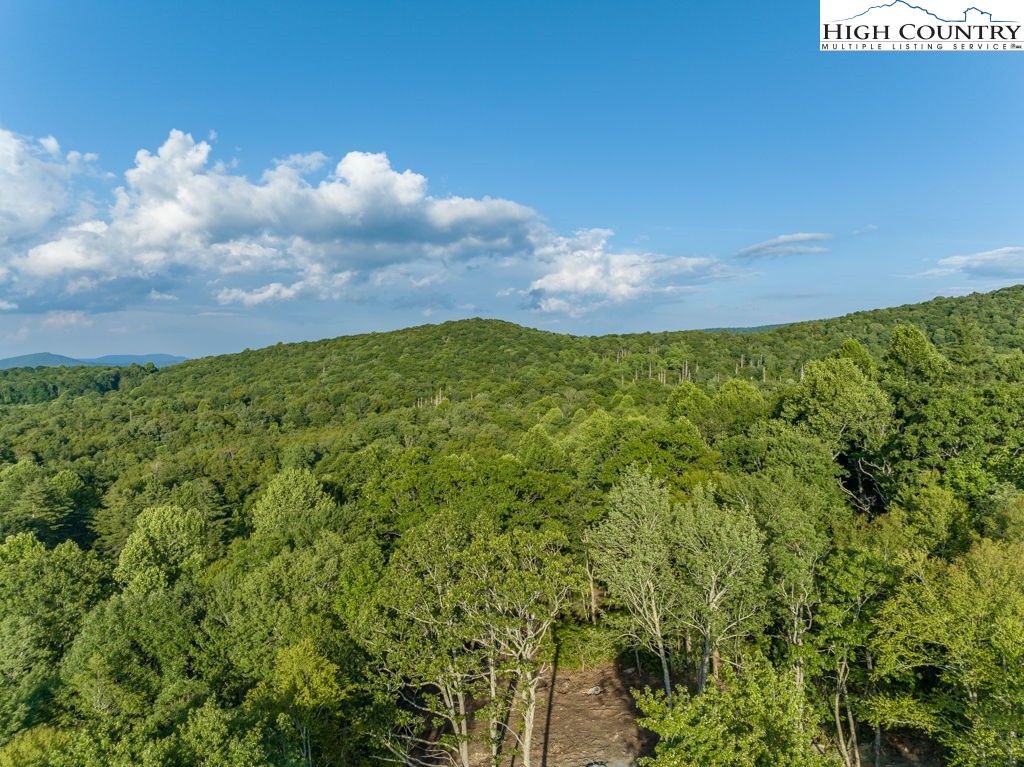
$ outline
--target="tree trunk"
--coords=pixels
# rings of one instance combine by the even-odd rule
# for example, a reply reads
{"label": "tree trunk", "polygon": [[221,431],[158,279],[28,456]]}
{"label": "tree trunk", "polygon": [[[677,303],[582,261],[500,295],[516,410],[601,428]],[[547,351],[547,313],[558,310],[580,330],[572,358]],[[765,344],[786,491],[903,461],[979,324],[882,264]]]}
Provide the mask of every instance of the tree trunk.
{"label": "tree trunk", "polygon": [[598,605],[597,588],[592,567],[588,560],[586,567],[586,571],[589,584],[590,600],[590,621],[593,626],[597,624]]}
{"label": "tree trunk", "polygon": [[668,708],[672,708],[673,703],[672,694],[672,687],[670,675],[670,671],[667,652],[663,641],[659,640],[658,646],[659,656],[661,663],[663,677],[663,681]]}
{"label": "tree trunk", "polygon": [[465,708],[462,694],[456,690],[443,684],[439,684],[439,690],[444,706],[444,717],[451,726],[453,733],[458,741],[459,760],[464,767],[469,767],[468,762],[463,760],[462,751],[463,742],[462,733],[465,722],[465,718],[461,715]]}
{"label": "tree trunk", "polygon": [[310,767],[313,765],[311,739],[308,730],[305,726],[300,726],[300,737],[301,741],[300,752],[302,756]]}
{"label": "tree trunk", "polygon": [[861,763],[860,754],[858,746],[856,725],[849,702],[849,698],[844,689],[844,704],[850,729],[851,749],[853,755],[855,767],[861,767]]}
{"label": "tree trunk", "polygon": [[[839,662],[837,669],[837,676],[835,692],[833,699],[833,715],[836,728],[837,744],[846,767],[861,767],[861,763],[857,740],[856,726],[849,703],[846,687],[846,683],[849,673],[848,662],[844,659]],[[845,707],[846,720],[849,727],[849,733],[844,729],[842,711]]]}
{"label": "tree trunk", "polygon": [[497,670],[493,662],[488,669],[488,676],[490,699],[490,707],[488,719],[488,740],[492,767],[498,767],[501,760],[501,742],[499,725]]}
{"label": "tree trunk", "polygon": [[713,646],[710,636],[706,636],[704,640],[702,654],[698,670],[698,678],[697,680],[698,694],[702,693],[706,687],[709,671],[710,663],[713,652]]}
{"label": "tree trunk", "polygon": [[471,767],[470,761],[469,746],[468,717],[467,710],[466,697],[464,693],[460,692],[457,696],[458,701],[459,717],[458,725],[456,729],[456,734],[459,740],[458,745],[460,761],[463,767]]}
{"label": "tree trunk", "polygon": [[490,703],[488,717],[488,736],[491,767],[500,767],[502,759],[502,749],[509,711],[509,699],[514,694],[510,685],[508,690],[501,689],[497,657],[490,656],[488,660],[487,674],[490,698]]}
{"label": "tree trunk", "polygon": [[521,740],[522,754],[522,767],[532,767],[532,744],[536,706],[536,692],[540,676],[538,672],[533,672],[525,681],[523,692],[523,732]]}
{"label": "tree trunk", "polygon": [[841,756],[846,767],[853,767],[850,755],[847,748],[847,741],[844,728],[842,723],[840,693],[837,688],[833,698],[833,708],[834,722],[836,729],[836,741]]}

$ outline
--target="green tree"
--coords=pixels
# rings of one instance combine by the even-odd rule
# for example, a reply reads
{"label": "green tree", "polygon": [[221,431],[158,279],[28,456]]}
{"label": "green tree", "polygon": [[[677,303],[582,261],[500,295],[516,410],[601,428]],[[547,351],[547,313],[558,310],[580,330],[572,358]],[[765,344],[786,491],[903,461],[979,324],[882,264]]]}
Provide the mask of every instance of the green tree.
{"label": "green tree", "polygon": [[308,469],[285,469],[272,479],[253,507],[251,516],[254,540],[273,546],[304,544],[314,539],[320,530],[333,528],[338,522],[339,511],[336,503],[324,491],[320,483]]}
{"label": "green tree", "polygon": [[249,697],[251,702],[272,716],[272,728],[284,743],[283,754],[287,755],[294,750],[303,764],[312,767],[316,765],[345,765],[344,754],[336,753],[334,736],[338,727],[337,715],[351,690],[338,665],[332,662],[317,649],[313,641],[307,639],[297,644],[281,648],[277,654],[270,677],[255,687]]}
{"label": "green tree", "polygon": [[[869,520],[861,516],[844,519],[834,527],[831,553],[823,564],[820,582],[821,602],[818,607],[812,641],[817,652],[819,685],[830,709],[836,747],[848,767],[859,765],[856,717],[864,699],[878,691],[878,682],[870,678],[876,662],[873,644],[879,611],[902,577],[909,555],[907,533],[891,515],[882,515]],[[880,759],[881,729],[876,727],[876,761]]]}
{"label": "green tree", "polygon": [[883,372],[900,393],[904,396],[923,385],[933,385],[939,383],[950,371],[949,362],[938,352],[920,329],[912,325],[897,325],[892,332],[889,347],[883,359]]}
{"label": "green tree", "polygon": [[195,671],[198,648],[198,626],[203,604],[200,595],[180,580],[173,588],[144,591],[132,589],[121,593],[101,603],[90,612],[60,665],[60,673],[66,702],[78,716],[105,731],[115,733],[118,739],[144,734],[149,737],[168,735],[173,725],[209,693],[208,687]]}
{"label": "green tree", "polygon": [[357,635],[376,661],[377,674],[386,692],[401,699],[402,703],[421,717],[395,723],[379,736],[383,745],[394,753],[407,753],[423,735],[424,721],[443,720],[448,731],[438,743],[465,767],[470,767],[469,746],[470,697],[482,676],[479,654],[474,645],[476,627],[461,597],[465,580],[464,552],[470,542],[470,528],[452,515],[440,514],[407,535],[390,560],[374,593],[366,602],[357,624]]}
{"label": "green tree", "polygon": [[702,694],[693,696],[680,689],[675,706],[670,706],[662,693],[642,693],[637,696],[643,717],[639,722],[659,736],[655,757],[640,760],[649,767],[825,767],[836,763],[816,750],[813,738],[816,726],[802,693],[759,654],[744,660],[739,671],[725,670],[720,684],[711,686]]}
{"label": "green tree", "polygon": [[0,745],[17,732],[37,722],[41,717],[52,681],[51,654],[47,652],[45,639],[39,626],[24,616],[10,615],[0,619]]}
{"label": "green tree", "polygon": [[221,709],[211,700],[207,700],[203,705],[189,712],[187,722],[175,733],[169,764],[189,765],[193,767],[270,767],[271,763],[261,740],[261,730],[235,713]]}
{"label": "green tree", "polygon": [[86,613],[103,594],[103,573],[95,557],[82,551],[73,543],[65,542],[53,549],[48,549],[27,532],[7,538],[0,546],[0,744],[19,730],[47,720],[57,682],[55,667],[78,631]]}
{"label": "green tree", "polygon": [[878,659],[877,674],[884,678],[907,678],[908,674],[933,673],[938,681],[933,690],[912,691],[910,695],[876,699],[873,716],[884,723],[914,726],[935,734],[950,751],[953,764],[964,767],[1019,763],[1024,757],[1024,641],[1024,590],[1024,545],[981,540],[958,561],[921,560],[878,614],[875,647]]}
{"label": "green tree", "polygon": [[665,692],[671,705],[671,686],[669,648],[681,629],[680,615],[685,597],[679,570],[674,557],[675,520],[667,489],[648,472],[631,466],[609,496],[607,516],[587,534],[588,549],[597,577],[606,584],[609,600],[624,609],[628,617],[624,632],[635,643],[656,653],[660,659]]}
{"label": "green tree", "polygon": [[783,399],[781,413],[782,417],[801,426],[830,447],[834,458],[855,448],[878,449],[892,427],[892,407],[882,390],[864,374],[854,361],[846,358],[832,358],[817,362],[811,362],[805,367],[803,378]]}
{"label": "green tree", "polygon": [[827,485],[823,487],[799,481],[788,468],[776,467],[770,471],[744,477],[726,478],[722,493],[752,510],[765,537],[768,595],[778,630],[784,642],[784,655],[792,664],[794,683],[803,688],[808,665],[814,665],[814,649],[807,641],[816,620],[821,597],[820,582],[821,570],[832,544],[832,525],[838,524],[848,516],[834,489]]}
{"label": "green tree", "polygon": [[751,511],[743,506],[730,507],[716,500],[713,488],[698,488],[693,494],[691,500],[679,508],[678,521],[673,541],[680,566],[686,574],[684,581],[683,620],[701,638],[702,646],[697,668],[697,691],[705,690],[713,661],[717,678],[717,654],[723,643],[742,638],[757,626],[755,621],[763,603],[765,565],[764,538]]}
{"label": "green tree", "polygon": [[712,400],[702,389],[690,381],[685,381],[672,391],[668,405],[669,416],[674,420],[684,418],[699,428],[706,438],[710,435],[709,428],[713,420],[712,405]]}
{"label": "green tree", "polygon": [[114,577],[128,589],[142,592],[167,588],[183,575],[194,575],[203,565],[208,555],[206,521],[199,511],[182,509],[176,506],[163,506],[145,509],[136,520],[135,528],[128,538],[120,554]]}
{"label": "green tree", "polygon": [[865,376],[871,379],[876,379],[878,375],[878,366],[868,350],[856,339],[847,339],[835,350],[829,354],[827,358],[845,358],[853,362]]}
{"label": "green tree", "polygon": [[514,529],[498,535],[480,535],[473,540],[467,553],[468,569],[472,579],[462,591],[464,602],[469,605],[472,622],[486,655],[504,659],[518,694],[521,726],[516,735],[523,767],[535,764],[533,735],[540,679],[553,661],[553,628],[574,597],[583,592],[583,576],[580,567],[567,552],[567,540],[555,533],[525,529]]}
{"label": "green tree", "polygon": [[709,430],[713,433],[712,439],[716,440],[723,437],[743,433],[759,420],[767,415],[767,404],[760,390],[752,383],[739,379],[730,379],[719,388],[711,402]]}

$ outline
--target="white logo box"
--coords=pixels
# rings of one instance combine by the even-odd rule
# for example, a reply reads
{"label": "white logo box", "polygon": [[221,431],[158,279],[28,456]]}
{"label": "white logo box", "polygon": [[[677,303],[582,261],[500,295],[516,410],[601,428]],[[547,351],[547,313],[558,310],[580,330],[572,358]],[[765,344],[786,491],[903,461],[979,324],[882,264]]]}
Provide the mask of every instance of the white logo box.
{"label": "white logo box", "polygon": [[979,0],[976,6],[969,0],[926,0],[922,3],[906,0],[883,2],[876,0],[820,0],[820,50],[825,51],[940,51],[945,52],[1024,51],[1024,2],[1020,0]]}

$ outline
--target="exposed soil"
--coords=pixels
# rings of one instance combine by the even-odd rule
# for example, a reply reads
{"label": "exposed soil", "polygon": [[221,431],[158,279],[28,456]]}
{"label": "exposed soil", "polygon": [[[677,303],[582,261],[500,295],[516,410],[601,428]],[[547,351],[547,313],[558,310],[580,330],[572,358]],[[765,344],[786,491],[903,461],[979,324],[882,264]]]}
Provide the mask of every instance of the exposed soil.
{"label": "exposed soil", "polygon": [[[638,711],[629,689],[659,684],[657,679],[637,676],[634,670],[615,665],[577,671],[557,670],[553,679],[550,675],[542,681],[534,735],[533,764],[543,767],[637,767],[639,757],[653,754],[653,736],[636,724]],[[939,751],[932,743],[906,732],[884,733],[881,767],[940,767],[944,764]],[[863,767],[876,767],[871,742],[862,742],[860,750]],[[480,767],[487,767],[487,754],[477,745],[473,762]],[[508,767],[520,767],[522,760],[511,761]]]}
{"label": "exposed soil", "polygon": [[[539,694],[541,703],[536,715],[535,747],[533,751],[533,764],[543,767],[586,767],[592,763],[609,767],[636,767],[638,756],[649,754],[649,734],[636,724],[638,713],[629,690],[631,685],[642,687],[641,680],[631,677],[615,665],[576,671],[557,670],[552,680],[550,673],[543,681]],[[483,767],[487,764],[486,756],[482,751],[476,755],[476,763]],[[510,767],[518,767],[520,760],[516,760]]]}
{"label": "exposed soil", "polygon": [[650,735],[636,724],[638,714],[630,690],[630,683],[641,687],[640,680],[628,676],[616,667],[604,667],[598,669],[570,672],[561,671],[555,675],[553,686],[549,684],[544,691],[548,705],[543,712],[546,729],[546,745],[542,737],[540,760],[541,767],[584,767],[590,763],[603,763],[609,767],[634,767],[639,756],[646,753]]}

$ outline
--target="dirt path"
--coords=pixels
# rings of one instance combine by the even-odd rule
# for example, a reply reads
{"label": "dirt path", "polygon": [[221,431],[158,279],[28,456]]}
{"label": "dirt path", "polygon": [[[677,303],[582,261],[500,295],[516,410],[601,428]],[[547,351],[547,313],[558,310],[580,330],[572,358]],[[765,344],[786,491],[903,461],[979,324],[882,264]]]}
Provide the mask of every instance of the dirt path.
{"label": "dirt path", "polygon": [[[639,756],[645,753],[645,732],[636,723],[637,711],[625,680],[629,679],[618,667],[607,666],[601,668],[577,671],[558,670],[551,685],[551,677],[546,678],[540,691],[541,704],[537,714],[533,763],[542,767],[585,767],[592,763],[603,764],[607,767],[635,767]],[[486,755],[480,752],[475,761],[482,767],[486,766]]]}

